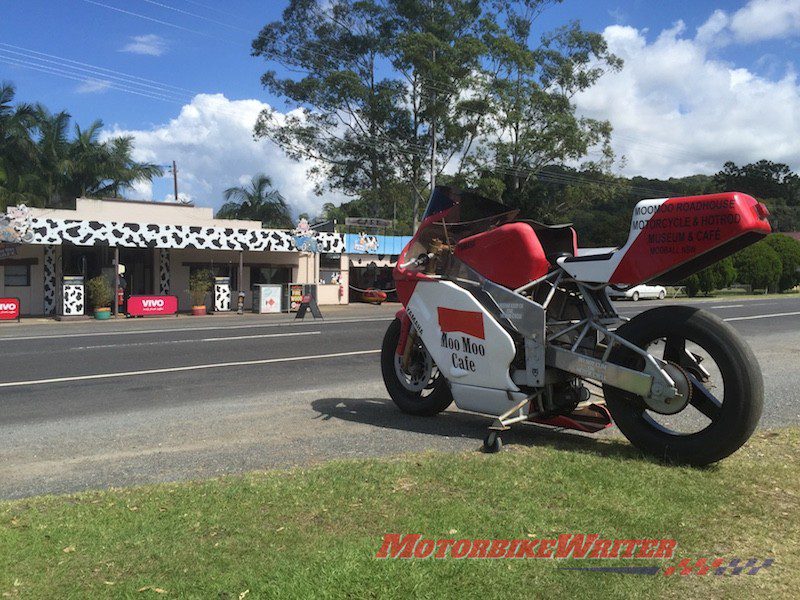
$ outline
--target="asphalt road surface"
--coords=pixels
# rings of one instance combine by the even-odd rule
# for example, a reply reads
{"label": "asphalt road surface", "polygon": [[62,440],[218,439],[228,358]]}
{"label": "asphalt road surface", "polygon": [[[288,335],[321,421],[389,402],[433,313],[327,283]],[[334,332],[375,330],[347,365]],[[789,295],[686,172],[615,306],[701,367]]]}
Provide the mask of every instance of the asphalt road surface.
{"label": "asphalt road surface", "polygon": [[[426,449],[451,450],[478,449],[489,420],[451,410],[434,418],[416,418],[401,414],[387,397],[380,376],[378,351],[384,331],[398,306],[363,306],[327,311],[325,321],[292,322],[286,315],[132,320],[110,323],[1,324],[0,337],[0,498],[199,478],[243,471],[307,464],[334,458],[379,456]],[[713,300],[694,303],[719,315],[742,333],[753,348],[764,373],[767,394],[763,428],[800,423],[797,391],[800,387],[800,297]],[[535,444],[542,431],[522,424],[503,436],[507,444]],[[619,302],[620,314],[627,316],[670,301]]]}

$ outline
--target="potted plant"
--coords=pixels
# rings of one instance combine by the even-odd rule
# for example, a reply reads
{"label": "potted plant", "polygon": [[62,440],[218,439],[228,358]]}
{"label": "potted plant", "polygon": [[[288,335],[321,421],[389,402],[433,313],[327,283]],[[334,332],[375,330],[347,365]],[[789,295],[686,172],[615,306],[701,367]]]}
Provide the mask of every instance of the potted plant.
{"label": "potted plant", "polygon": [[87,286],[87,292],[90,302],[94,309],[94,315],[95,319],[102,320],[110,319],[111,313],[110,307],[113,299],[112,289],[110,284],[105,276],[101,275],[88,281]]}
{"label": "potted plant", "polygon": [[209,270],[205,269],[194,272],[189,279],[189,294],[192,306],[192,314],[196,316],[206,315],[206,296],[212,287],[213,273]]}

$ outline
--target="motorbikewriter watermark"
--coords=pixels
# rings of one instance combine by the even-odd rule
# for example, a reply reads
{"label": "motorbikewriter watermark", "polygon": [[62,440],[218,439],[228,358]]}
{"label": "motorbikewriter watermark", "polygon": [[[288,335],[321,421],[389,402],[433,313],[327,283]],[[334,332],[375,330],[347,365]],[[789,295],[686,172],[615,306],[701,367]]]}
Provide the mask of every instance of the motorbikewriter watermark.
{"label": "motorbikewriter watermark", "polygon": [[693,575],[754,575],[774,564],[774,558],[765,559],[732,557],[696,558],[676,558],[677,541],[673,539],[606,539],[597,534],[562,534],[554,538],[497,539],[443,538],[437,539],[424,537],[420,534],[385,534],[375,558],[382,559],[645,559],[668,561],[669,564],[609,566],[564,566],[559,569],[642,575],[686,576]]}

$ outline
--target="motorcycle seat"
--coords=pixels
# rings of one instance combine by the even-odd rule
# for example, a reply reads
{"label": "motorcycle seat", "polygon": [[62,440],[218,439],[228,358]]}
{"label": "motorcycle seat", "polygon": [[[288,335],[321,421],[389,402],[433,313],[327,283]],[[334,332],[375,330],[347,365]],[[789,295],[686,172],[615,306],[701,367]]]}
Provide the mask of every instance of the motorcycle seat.
{"label": "motorcycle seat", "polygon": [[569,256],[558,259],[557,263],[574,278],[580,281],[603,283],[608,282],[618,265],[624,252],[618,248],[582,248],[577,251],[577,256]]}

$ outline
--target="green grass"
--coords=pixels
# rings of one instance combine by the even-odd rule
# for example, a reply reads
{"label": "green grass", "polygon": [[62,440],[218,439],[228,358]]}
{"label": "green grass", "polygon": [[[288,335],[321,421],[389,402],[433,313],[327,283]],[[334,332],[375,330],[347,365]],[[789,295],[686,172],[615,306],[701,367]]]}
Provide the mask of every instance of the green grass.
{"label": "green grass", "polygon": [[[336,461],[312,468],[258,473],[199,482],[160,485],[56,497],[40,497],[0,504],[0,595],[15,598],[157,597],[228,598],[412,598],[708,597],[712,598],[791,597],[800,585],[800,477],[798,473],[800,430],[789,429],[758,433],[747,447],[720,465],[705,469],[669,467],[643,459],[623,441],[582,439],[562,434],[530,432],[531,446],[509,446],[499,455],[426,453],[385,460]],[[387,532],[418,532],[431,537],[526,538],[577,532],[598,533],[611,538],[676,538],[676,559],[707,557],[775,557],[776,565],[754,576],[662,577],[559,571],[554,560],[376,560],[374,556]],[[603,562],[603,564],[653,564],[653,560]],[[583,566],[597,561],[572,561]]]}

